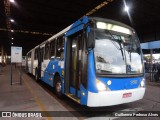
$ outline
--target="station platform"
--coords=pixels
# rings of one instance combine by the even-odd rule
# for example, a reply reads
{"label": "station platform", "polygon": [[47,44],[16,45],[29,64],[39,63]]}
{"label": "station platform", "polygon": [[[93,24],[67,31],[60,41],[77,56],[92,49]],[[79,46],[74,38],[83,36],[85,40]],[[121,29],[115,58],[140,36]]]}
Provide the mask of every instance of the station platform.
{"label": "station platform", "polygon": [[153,77],[152,79],[153,79],[151,82],[150,73],[146,73],[146,84],[152,86],[159,86],[160,88],[160,79],[159,81],[155,81]]}
{"label": "station platform", "polygon": [[[24,68],[22,70],[22,85],[19,84],[20,78],[20,69],[17,65],[17,67],[13,66],[13,85],[11,85],[10,78],[10,65],[8,65],[4,67],[0,73],[0,120],[32,120],[77,120],[77,119],[81,120],[85,118],[85,114],[79,115],[75,115],[77,114],[82,114],[77,112],[76,111],[85,111],[83,110],[94,111],[94,110],[99,111],[104,110],[106,115],[106,111],[111,110],[111,111],[128,110],[134,110],[138,108],[138,109],[142,110],[159,111],[160,105],[159,103],[160,99],[159,93],[160,87],[160,82],[150,82],[148,75],[147,77],[146,84],[147,86],[145,95],[143,99],[139,101],[122,105],[108,107],[90,108],[82,106],[76,103],[69,99],[61,100],[64,102],[60,102],[60,99],[56,97],[54,93],[53,94],[51,89],[47,91],[41,84],[36,82],[33,76],[26,74]],[[9,112],[7,111],[22,113],[27,113],[31,112],[32,113],[42,113],[42,117],[40,116],[32,117],[34,116],[28,117],[30,118],[25,117],[21,118],[15,116],[15,114],[12,115],[12,118],[6,117],[2,118],[2,112]],[[56,117],[56,113],[61,114],[61,117],[57,116]],[[97,112],[96,116],[99,116],[99,113]],[[74,110],[76,114],[73,113]]]}
{"label": "station platform", "polygon": [[[39,116],[38,115],[40,114],[37,114],[37,117],[23,118],[20,119],[35,120],[50,120],[54,119],[54,120],[58,119],[63,119],[68,120],[72,119],[76,120],[78,118],[74,117],[69,117],[65,118],[61,117],[48,117],[50,113],[46,111],[69,111],[55,99],[50,95],[38,84],[27,74],[22,69],[22,84],[21,86],[18,82],[20,81],[20,69],[18,66],[17,68],[13,67],[12,69],[13,77],[12,82],[13,80],[13,85],[10,84],[10,65],[8,65],[4,67],[3,68],[0,74],[0,110],[1,112],[8,111],[19,111],[24,112],[24,113],[29,111],[33,112],[35,111],[42,112],[42,114],[47,117]],[[17,120],[17,117],[15,116],[9,119],[10,120]],[[5,117],[4,120],[8,120],[8,117]]]}

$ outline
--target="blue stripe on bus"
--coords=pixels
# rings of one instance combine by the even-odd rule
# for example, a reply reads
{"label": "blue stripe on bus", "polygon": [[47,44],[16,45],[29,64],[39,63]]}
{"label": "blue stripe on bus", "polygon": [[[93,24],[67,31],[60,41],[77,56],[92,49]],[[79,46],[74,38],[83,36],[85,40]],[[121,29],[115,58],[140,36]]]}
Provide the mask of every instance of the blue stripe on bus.
{"label": "blue stripe on bus", "polygon": [[70,29],[72,29],[82,24],[84,24],[88,23],[88,18],[89,17],[85,16],[84,17],[80,19],[73,23],[73,24]]}
{"label": "blue stripe on bus", "polygon": [[88,56],[88,90],[92,92],[97,93],[98,91],[96,85],[96,77],[95,68],[94,59],[93,50],[90,50]]}
{"label": "blue stripe on bus", "polygon": [[[88,91],[84,88],[82,84],[80,86],[80,91],[81,91],[80,95],[81,93],[80,98],[80,104],[85,105],[87,105]],[[81,94],[84,93],[83,95]]]}
{"label": "blue stripe on bus", "polygon": [[78,98],[81,98],[81,92],[82,91],[78,90]]}
{"label": "blue stripe on bus", "polygon": [[87,30],[88,34],[91,30],[89,29],[91,29],[89,25],[87,28]]}
{"label": "blue stripe on bus", "polygon": [[66,34],[67,38],[70,34],[71,35],[83,29],[84,25],[83,23],[82,25],[80,25],[68,31]]}
{"label": "blue stripe on bus", "polygon": [[75,88],[71,87],[70,88],[70,93],[74,95],[75,95],[76,91]]}
{"label": "blue stripe on bus", "polygon": [[83,29],[84,25],[84,24],[88,23],[88,17],[86,16],[82,18],[74,23],[73,24],[70,29],[66,34],[66,36],[72,35],[73,34]]}
{"label": "blue stripe on bus", "polygon": [[[66,47],[67,43],[66,39],[65,37],[64,48],[64,55],[63,53],[64,57],[64,67],[65,69],[66,67],[66,56],[67,58],[66,54],[66,50],[67,46]],[[64,68],[64,74],[63,78],[64,76],[64,78],[62,82],[62,92],[64,95],[65,91],[65,75],[66,73]]]}
{"label": "blue stripe on bus", "polygon": [[[54,77],[55,73],[58,73],[60,75],[62,83],[62,91],[64,91],[64,81],[63,83],[64,79],[64,76],[62,76],[62,70],[65,70],[61,68],[59,64],[58,66],[58,62],[61,62],[57,59],[51,59],[45,70],[46,71],[48,72],[44,72],[44,76],[42,80],[43,81],[50,85],[50,86],[54,87],[53,80],[54,82]],[[53,66],[54,64],[54,68],[53,70]]]}
{"label": "blue stripe on bus", "polygon": [[[76,95],[76,89],[74,87],[70,87],[70,92],[71,94]],[[81,91],[79,89],[78,92],[77,97],[80,98],[81,96]]]}
{"label": "blue stripe on bus", "polygon": [[[139,78],[96,78],[98,79],[102,82],[112,91],[113,89],[113,91],[118,90],[125,90],[138,88],[138,86],[139,86],[142,79],[142,77],[137,77]],[[108,86],[107,83],[110,79],[111,83],[112,84]]]}

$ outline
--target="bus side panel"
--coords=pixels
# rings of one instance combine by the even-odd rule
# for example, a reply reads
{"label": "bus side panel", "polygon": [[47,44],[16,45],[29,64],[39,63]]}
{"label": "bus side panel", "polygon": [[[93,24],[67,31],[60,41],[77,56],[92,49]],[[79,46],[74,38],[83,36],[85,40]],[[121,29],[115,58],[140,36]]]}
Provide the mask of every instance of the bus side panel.
{"label": "bus side panel", "polygon": [[28,66],[28,73],[31,73],[31,55],[30,57],[31,53],[29,53],[28,58],[28,64],[27,62]]}
{"label": "bus side panel", "polygon": [[25,65],[26,63],[25,68],[26,72],[28,73],[28,55],[26,55],[26,61]]}
{"label": "bus side panel", "polygon": [[65,84],[67,83],[64,83],[68,80],[65,80],[66,76],[65,77],[66,71],[65,73],[66,68],[65,70],[66,66],[66,64],[67,58],[66,60],[67,55],[66,57],[67,51],[67,40],[65,35],[64,48],[64,69],[62,71],[62,78],[63,76],[62,83],[62,93],[64,94],[67,90],[65,92]]}
{"label": "bus side panel", "polygon": [[48,74],[47,68],[50,61],[51,60],[43,60],[41,68],[41,80],[48,84],[49,84],[48,81],[49,83],[48,79],[48,75],[47,72]]}
{"label": "bus side panel", "polygon": [[54,75],[55,75],[58,62],[57,60],[50,60],[50,61],[46,69],[45,70],[46,72],[44,74],[44,81],[49,85],[53,87],[55,87],[53,85],[54,81],[53,83],[54,79]]}
{"label": "bus side panel", "polygon": [[35,77],[35,72],[36,68],[38,65],[38,60],[35,60],[35,48],[33,51],[33,69],[32,73]]}
{"label": "bus side panel", "polygon": [[85,105],[87,105],[88,92],[81,83],[80,88],[80,104]]}
{"label": "bus side panel", "polygon": [[33,76],[33,69],[34,57],[34,50],[32,50],[31,53],[31,73]]}
{"label": "bus side panel", "polygon": [[[64,76],[62,74],[62,70],[64,70],[64,61],[52,60],[44,60],[43,65],[44,66],[48,65],[46,66],[48,67],[43,67],[44,75],[42,79],[44,82],[53,87],[54,87],[54,76],[57,72],[60,76],[63,84],[64,82],[63,83],[64,79]],[[62,83],[62,88],[64,86]]]}
{"label": "bus side panel", "polygon": [[29,59],[28,64],[28,73],[31,73],[31,61]]}
{"label": "bus side panel", "polygon": [[139,87],[140,85],[140,83],[143,77],[139,77],[131,78],[132,77],[128,78],[101,78],[99,77],[98,79],[105,84],[107,84],[109,80],[111,83],[111,84],[107,86],[111,91],[124,90],[135,89]]}
{"label": "bus side panel", "polygon": [[98,92],[96,84],[96,77],[95,68],[94,59],[94,55],[93,50],[90,50],[88,56],[88,91],[96,93]]}
{"label": "bus side panel", "polygon": [[33,74],[35,77],[35,72],[38,67],[38,60],[34,60],[33,65]]}

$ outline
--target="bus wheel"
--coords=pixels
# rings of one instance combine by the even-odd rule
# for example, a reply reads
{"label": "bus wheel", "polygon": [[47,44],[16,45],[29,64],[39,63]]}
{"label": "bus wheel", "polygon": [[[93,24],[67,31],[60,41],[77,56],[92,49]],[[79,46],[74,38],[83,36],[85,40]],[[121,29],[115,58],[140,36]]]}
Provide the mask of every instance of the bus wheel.
{"label": "bus wheel", "polygon": [[35,73],[35,78],[37,82],[39,82],[38,73],[36,68]]}
{"label": "bus wheel", "polygon": [[60,98],[62,98],[62,85],[61,81],[60,76],[57,76],[55,79],[55,89],[56,95]]}

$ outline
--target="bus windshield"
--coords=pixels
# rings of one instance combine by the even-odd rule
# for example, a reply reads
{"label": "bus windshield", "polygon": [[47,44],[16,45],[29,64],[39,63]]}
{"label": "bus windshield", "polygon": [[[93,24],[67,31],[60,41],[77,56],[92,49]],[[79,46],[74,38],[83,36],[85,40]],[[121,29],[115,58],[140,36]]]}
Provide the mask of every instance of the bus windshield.
{"label": "bus windshield", "polygon": [[140,48],[140,44],[138,39],[135,34],[126,34],[113,31],[96,29],[98,30],[95,30],[95,49],[94,47],[95,60],[96,72],[102,74],[139,74],[143,73],[142,64],[141,52]]}

